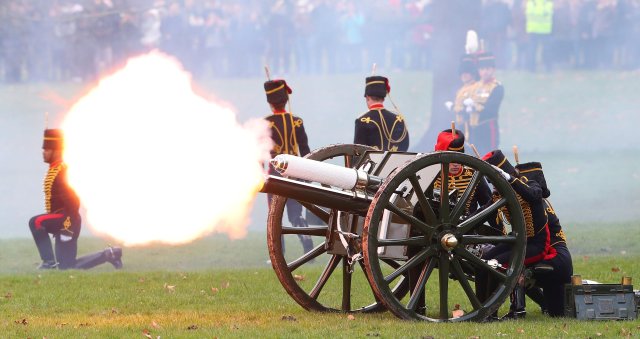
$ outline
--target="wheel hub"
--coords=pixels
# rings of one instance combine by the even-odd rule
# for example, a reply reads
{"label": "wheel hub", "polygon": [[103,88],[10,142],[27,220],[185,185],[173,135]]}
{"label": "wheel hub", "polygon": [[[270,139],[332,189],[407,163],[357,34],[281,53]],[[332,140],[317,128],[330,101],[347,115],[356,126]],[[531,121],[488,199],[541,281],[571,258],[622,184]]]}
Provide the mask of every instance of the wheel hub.
{"label": "wheel hub", "polygon": [[442,246],[445,250],[450,251],[458,245],[458,241],[456,237],[452,234],[448,233],[444,235],[443,235],[440,241]]}

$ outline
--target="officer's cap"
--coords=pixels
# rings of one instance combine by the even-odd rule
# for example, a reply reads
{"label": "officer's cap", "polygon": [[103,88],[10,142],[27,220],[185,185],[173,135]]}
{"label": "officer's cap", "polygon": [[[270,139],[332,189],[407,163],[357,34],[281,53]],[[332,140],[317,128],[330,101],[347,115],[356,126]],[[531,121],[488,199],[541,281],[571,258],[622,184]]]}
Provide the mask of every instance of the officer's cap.
{"label": "officer's cap", "polygon": [[550,192],[547,186],[541,163],[539,162],[527,162],[529,163],[517,164],[515,167],[519,174],[527,178],[527,180],[533,180],[537,182],[541,187],[543,191],[543,198],[547,198],[550,196]]}
{"label": "officer's cap", "polygon": [[465,137],[463,133],[459,130],[455,129],[455,137],[451,129],[446,129],[438,134],[437,141],[434,147],[435,151],[455,151],[464,153],[464,147]]}
{"label": "officer's cap", "polygon": [[479,54],[477,58],[478,60],[478,68],[491,68],[495,67],[495,56],[492,54],[488,52],[484,52]]}
{"label": "officer's cap", "polygon": [[383,98],[390,92],[390,88],[388,78],[381,76],[372,76],[366,78],[365,92],[364,96],[371,96]]}
{"label": "officer's cap", "polygon": [[491,151],[484,155],[482,159],[490,164],[498,167],[512,176],[516,176],[516,172],[515,169],[502,152],[499,148],[498,150]]}
{"label": "officer's cap", "polygon": [[63,149],[64,141],[63,131],[60,129],[45,129],[42,149],[52,149],[56,150],[59,149]]}
{"label": "officer's cap", "polygon": [[288,100],[288,95],[292,93],[291,88],[287,85],[286,81],[281,79],[275,80],[269,80],[264,83],[264,88],[266,93],[267,101],[272,104],[286,103]]}

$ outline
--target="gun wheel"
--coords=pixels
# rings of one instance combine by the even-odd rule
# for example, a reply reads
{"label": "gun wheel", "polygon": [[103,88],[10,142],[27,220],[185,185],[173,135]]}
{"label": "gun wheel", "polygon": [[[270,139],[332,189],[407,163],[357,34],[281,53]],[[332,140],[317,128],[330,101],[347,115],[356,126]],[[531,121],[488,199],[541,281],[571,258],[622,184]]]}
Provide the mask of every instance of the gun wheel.
{"label": "gun wheel", "polygon": [[[299,304],[307,310],[327,312],[371,312],[384,310],[384,306],[378,301],[368,285],[362,260],[358,260],[353,266],[349,265],[349,257],[345,254],[331,248],[336,246],[336,236],[331,234],[338,219],[349,220],[350,232],[357,233],[358,219],[361,226],[364,220],[363,216],[359,216],[313,204],[301,202],[307,211],[319,219],[322,225],[314,225],[307,227],[298,227],[286,226],[282,221],[288,199],[281,196],[274,195],[271,202],[267,224],[267,238],[270,260],[277,276],[287,293]],[[356,166],[364,153],[372,148],[364,145],[338,144],[318,149],[307,155],[307,158],[352,168]],[[407,294],[407,285],[400,284],[391,287],[393,293]],[[313,239],[313,248],[305,251],[300,244],[305,239]],[[391,259],[380,264],[395,270],[400,265]]]}
{"label": "gun wheel", "polygon": [[[363,231],[363,250],[366,271],[373,291],[391,312],[402,319],[414,319],[432,322],[483,321],[501,306],[515,285],[523,265],[526,240],[526,235],[522,211],[516,195],[508,182],[502,178],[498,172],[482,160],[456,152],[438,152],[422,155],[392,172],[377,192],[369,208]],[[467,187],[452,207],[448,198],[436,203],[430,195],[436,178],[440,178],[442,185],[440,197],[449,197],[449,164],[461,164],[472,170],[472,176]],[[510,249],[511,255],[506,268],[495,268],[472,251],[470,245],[487,244],[506,246]],[[476,213],[468,215],[464,212],[474,190],[483,182],[491,186],[501,197]],[[480,228],[486,227],[485,222],[506,207],[511,217],[510,232],[501,232],[497,235],[481,235]],[[472,286],[476,276],[481,274],[497,281],[497,287],[481,300]],[[397,269],[390,272],[383,264],[387,259],[382,255],[390,249],[399,247],[404,248],[407,256]],[[402,236],[385,236],[384,221],[389,219],[408,225],[411,231]],[[397,297],[390,288],[397,278],[407,274],[410,281],[410,291],[407,296]],[[416,217],[416,211],[420,211],[421,217]]]}

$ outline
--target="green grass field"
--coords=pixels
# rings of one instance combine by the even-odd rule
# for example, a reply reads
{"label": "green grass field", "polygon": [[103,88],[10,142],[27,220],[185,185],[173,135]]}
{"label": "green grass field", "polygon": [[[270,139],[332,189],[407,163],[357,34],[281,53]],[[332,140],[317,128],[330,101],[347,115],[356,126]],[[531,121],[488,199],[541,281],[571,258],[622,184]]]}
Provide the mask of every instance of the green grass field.
{"label": "green grass field", "polygon": [[[49,112],[52,124],[60,121],[68,105],[88,89],[80,84],[0,85],[0,188],[0,338],[103,338],[310,337],[383,337],[392,338],[549,337],[587,338],[639,336],[640,321],[594,322],[547,318],[529,301],[527,320],[486,324],[436,324],[402,321],[388,312],[377,314],[322,314],[305,311],[287,295],[270,266],[265,236],[266,204],[261,199],[255,205],[248,238],[231,242],[223,236],[212,236],[181,247],[155,246],[125,249],[123,271],[114,272],[108,264],[90,271],[41,272],[36,270],[39,260],[26,226],[27,219],[41,210],[41,182],[44,170],[39,151],[45,110]],[[622,276],[632,276],[640,285],[640,145],[636,141],[640,101],[635,89],[640,80],[639,72],[563,72],[552,74],[505,72],[498,74],[507,91],[501,112],[502,148],[508,150],[514,143],[520,147],[522,161],[542,161],[552,194],[551,198],[568,237],[576,275],[606,283],[618,283]],[[354,118],[365,110],[362,91],[364,75],[310,76],[287,77],[294,90],[293,111],[304,117],[312,149],[334,143],[349,143],[352,139]],[[431,79],[429,72],[395,73],[390,75],[394,100],[407,118],[414,145],[429,126]],[[260,79],[226,79],[197,84],[200,91],[234,106],[240,121],[262,117],[268,112]],[[102,239],[88,237],[88,227],[80,241],[80,255],[103,249],[106,244]],[[366,284],[353,293],[369,293]]]}
{"label": "green grass field", "polygon": [[[376,314],[328,314],[306,311],[292,300],[280,284],[271,267],[265,261],[268,257],[265,234],[253,232],[244,240],[229,241],[223,236],[208,237],[184,246],[158,246],[125,249],[123,270],[115,272],[109,263],[90,271],[36,271],[38,259],[30,239],[0,239],[0,326],[4,329],[1,338],[125,338],[150,336],[154,338],[253,337],[408,337],[412,338],[475,337],[553,337],[584,338],[637,336],[640,331],[640,320],[592,322],[572,319],[551,319],[541,314],[539,308],[529,300],[527,320],[485,324],[472,323],[450,324],[435,324],[400,320],[388,312]],[[640,277],[640,243],[625,234],[630,224],[580,225],[580,232],[569,232],[575,272],[584,278],[605,283],[617,283],[624,276]],[[81,254],[103,249],[104,241],[96,238],[83,238],[79,250]],[[354,294],[370,293],[365,283],[352,290]],[[607,229],[607,237],[602,236],[602,229]]]}

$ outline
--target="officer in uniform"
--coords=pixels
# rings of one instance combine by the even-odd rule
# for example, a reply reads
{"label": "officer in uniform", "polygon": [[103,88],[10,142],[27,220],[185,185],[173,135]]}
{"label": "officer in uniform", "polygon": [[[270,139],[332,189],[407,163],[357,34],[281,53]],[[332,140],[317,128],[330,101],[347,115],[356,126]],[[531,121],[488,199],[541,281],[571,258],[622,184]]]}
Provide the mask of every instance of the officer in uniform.
{"label": "officer in uniform", "polygon": [[[475,55],[471,54],[465,54],[460,61],[459,70],[459,74],[462,85],[458,90],[452,108],[456,118],[456,123],[461,126],[464,126],[465,134],[469,136],[469,130],[470,114],[474,111],[473,96],[475,92],[475,88],[479,83],[479,77],[477,67],[477,61]],[[451,105],[451,103],[447,103],[447,105]]]}
{"label": "officer in uniform", "polygon": [[[527,290],[526,293],[529,297],[541,306],[543,313],[547,313],[553,317],[557,317],[564,316],[564,300],[565,294],[564,285],[570,282],[573,274],[572,259],[567,246],[565,233],[563,231],[557,215],[549,200],[550,192],[547,186],[541,163],[537,162],[530,162],[528,163],[518,164],[516,168],[522,178],[539,183],[543,190],[542,195],[544,199],[544,204],[548,217],[548,225],[550,233],[550,250],[542,261],[537,266],[544,265],[551,268],[551,270],[534,270],[535,286]],[[519,302],[524,310],[524,299]],[[514,306],[512,302],[512,307],[517,309],[518,305]]]}
{"label": "officer in uniform", "polygon": [[[274,145],[270,153],[272,158],[280,154],[287,154],[299,156],[305,156],[310,152],[307,135],[301,118],[294,115],[286,110],[286,105],[289,101],[289,94],[293,93],[285,80],[268,80],[264,85],[267,100],[273,113],[265,118],[269,123],[271,131],[271,138]],[[302,206],[299,202],[287,198],[286,207],[288,219],[293,227],[308,227],[307,221],[302,217]],[[310,236],[306,235],[298,235],[303,247],[305,254],[313,249],[313,242]],[[269,165],[269,174],[279,176],[279,173]],[[268,199],[269,207],[271,204],[272,194],[268,194]],[[285,244],[282,241],[283,253]]]}
{"label": "officer in uniform", "polygon": [[[533,180],[528,180],[524,177],[520,177],[513,167],[500,150],[494,150],[484,155],[483,160],[494,166],[511,185],[515,192],[522,209],[525,221],[525,227],[527,242],[524,262],[525,266],[531,266],[540,262],[551,252],[550,245],[550,237],[547,214],[545,208],[543,197],[543,189],[540,184]],[[479,271],[476,277],[476,292],[481,302],[487,300],[493,292],[497,283],[487,271]],[[482,255],[485,260],[495,259],[501,264],[506,263],[511,255],[509,245],[499,244]],[[503,207],[497,217],[500,222],[503,215],[509,222],[509,214],[507,209]],[[501,197],[495,192],[492,200],[497,201]],[[526,314],[519,314],[520,319]]]}
{"label": "officer in uniform", "polygon": [[495,79],[495,59],[493,55],[487,52],[483,52],[477,56],[478,62],[478,70],[480,79],[474,87],[469,115],[469,123],[470,129],[468,138],[470,143],[475,145],[481,153],[499,148],[499,135],[498,114],[504,95],[504,87]]}
{"label": "officer in uniform", "polygon": [[[44,162],[49,164],[49,168],[44,180],[45,209],[46,213],[32,217],[28,223],[42,261],[39,269],[70,269],[74,268],[81,269],[88,269],[108,261],[117,269],[122,268],[122,249],[114,247],[110,247],[102,251],[76,259],[77,251],[77,242],[81,228],[81,217],[79,213],[80,201],[73,189],[67,184],[67,167],[63,160],[62,155],[64,142],[62,129],[48,129],[44,131],[43,156]],[[49,234],[53,235],[55,239],[55,255],[52,244]]]}
{"label": "officer in uniform", "polygon": [[389,83],[387,78],[382,76],[372,76],[366,78],[365,93],[364,95],[369,111],[358,117],[355,121],[354,143],[371,146],[382,151],[407,151],[409,146],[409,134],[403,116],[385,109],[384,104],[385,98],[390,91]]}

